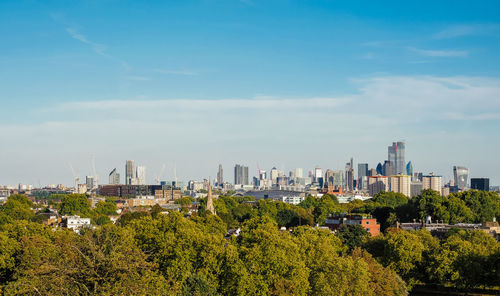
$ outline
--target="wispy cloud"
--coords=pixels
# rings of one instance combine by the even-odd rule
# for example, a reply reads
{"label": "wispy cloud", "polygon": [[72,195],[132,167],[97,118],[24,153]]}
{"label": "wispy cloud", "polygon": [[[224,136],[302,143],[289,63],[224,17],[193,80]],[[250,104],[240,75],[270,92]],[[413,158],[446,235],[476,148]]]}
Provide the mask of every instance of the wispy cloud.
{"label": "wispy cloud", "polygon": [[153,72],[160,73],[160,74],[179,75],[185,75],[189,76],[198,75],[199,73],[198,71],[192,70],[180,69],[182,70],[176,70],[158,69],[154,69]]}
{"label": "wispy cloud", "polygon": [[436,33],[433,37],[436,39],[447,39],[460,37],[474,35],[480,35],[489,34],[499,29],[500,26],[495,24],[471,24],[467,25],[456,25],[448,27]]}
{"label": "wispy cloud", "polygon": [[408,47],[409,50],[416,53],[420,55],[431,57],[467,57],[469,53],[467,52],[469,51],[459,50],[429,50],[416,48],[412,47]]}
{"label": "wispy cloud", "polygon": [[129,80],[138,81],[147,81],[151,79],[149,77],[141,76],[136,76],[130,75],[132,76],[126,76],[125,78]]}
{"label": "wispy cloud", "polygon": [[106,54],[105,51],[108,48],[105,45],[97,43],[91,41],[85,36],[77,32],[78,31],[74,28],[69,27],[65,29],[67,30],[66,31],[72,38],[90,46],[94,52],[95,52],[100,55],[108,57],[109,55]]}

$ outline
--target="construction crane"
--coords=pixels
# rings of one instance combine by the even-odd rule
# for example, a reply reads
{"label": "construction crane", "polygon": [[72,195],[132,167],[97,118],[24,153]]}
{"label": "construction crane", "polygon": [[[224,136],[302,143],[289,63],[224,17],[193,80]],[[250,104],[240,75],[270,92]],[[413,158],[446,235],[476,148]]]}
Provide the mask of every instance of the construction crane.
{"label": "construction crane", "polygon": [[69,166],[72,172],[74,183],[75,189],[77,189],[79,181],[80,181],[80,179],[76,172],[75,171],[71,163],[69,163]]}
{"label": "construction crane", "polygon": [[155,183],[158,184],[160,184],[161,180],[161,178],[163,175],[164,171],[166,167],[166,166],[167,165],[163,164],[161,169],[160,172],[155,179]]}

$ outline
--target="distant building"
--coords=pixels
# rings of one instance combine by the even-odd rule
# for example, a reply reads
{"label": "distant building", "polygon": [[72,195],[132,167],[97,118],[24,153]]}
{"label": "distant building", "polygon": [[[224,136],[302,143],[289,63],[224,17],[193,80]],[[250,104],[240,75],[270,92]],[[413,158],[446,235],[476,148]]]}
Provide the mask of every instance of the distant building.
{"label": "distant building", "polygon": [[394,142],[391,144],[393,145],[388,147],[388,160],[393,166],[394,170],[393,174],[395,175],[399,175],[404,174],[406,170],[405,167],[405,143],[403,142]]}
{"label": "distant building", "polygon": [[109,184],[114,185],[120,184],[120,174],[118,173],[116,168],[115,168],[110,172],[109,177]]}
{"label": "distant building", "polygon": [[277,179],[279,176],[279,170],[274,167],[273,167],[270,172],[270,178],[273,185],[276,184],[277,184]]}
{"label": "distant building", "polygon": [[136,179],[137,185],[145,185],[147,184],[146,179],[146,167],[144,166],[137,166],[136,171]]}
{"label": "distant building", "polygon": [[440,176],[436,176],[431,174],[422,177],[423,189],[431,189],[440,193],[441,193],[442,183],[442,177]]}
{"label": "distant building", "polygon": [[409,175],[411,178],[413,182],[413,166],[411,161],[409,161],[406,166],[406,175]]}
{"label": "distant building", "polygon": [[349,162],[347,163],[346,164],[345,175],[346,175],[345,179],[346,183],[346,187],[348,191],[353,191],[354,189],[354,169],[353,158],[351,157]]}
{"label": "distant building", "polygon": [[471,178],[471,189],[473,189],[485,191],[489,191],[489,178]]}
{"label": "distant building", "polygon": [[378,193],[384,191],[389,191],[390,187],[389,181],[389,177],[385,176],[372,176],[368,177],[368,184],[369,196],[373,196]]}
{"label": "distant building", "polygon": [[376,219],[370,216],[366,215],[347,215],[337,215],[328,217],[325,222],[325,226],[326,226],[332,230],[337,230],[341,227],[344,226],[348,227],[358,225],[362,226],[371,236],[378,236],[380,233],[380,225],[378,224]]}
{"label": "distant building", "polygon": [[314,182],[319,182],[319,179],[322,178],[323,178],[324,174],[323,176],[323,171],[321,167],[317,166],[316,168],[315,166],[314,173]]}
{"label": "distant building", "polygon": [[135,178],[135,172],[134,161],[132,160],[128,160],[126,161],[125,174],[125,184],[131,185],[136,182],[134,180]]}
{"label": "distant building", "polygon": [[69,216],[63,217],[62,221],[62,225],[63,227],[71,229],[76,232],[80,232],[81,229],[86,228],[90,228],[91,226],[91,219],[89,218],[80,218],[82,217],[75,215],[77,216]]}
{"label": "distant building", "polygon": [[360,179],[365,176],[367,176],[369,175],[368,168],[368,164],[366,163],[359,163],[358,166],[358,179]]}
{"label": "distant building", "polygon": [[86,176],[86,186],[88,190],[94,189],[94,188],[96,185],[95,178],[92,176]]}
{"label": "distant building", "polygon": [[223,169],[221,164],[219,164],[217,175],[217,186],[221,187],[224,182],[223,177]]}
{"label": "distant building", "polygon": [[411,177],[407,175],[395,175],[390,177],[390,189],[392,192],[401,193],[408,197],[410,197],[411,193],[410,186],[411,181]]}
{"label": "distant building", "polygon": [[[379,175],[384,175],[383,165],[380,163],[378,163],[376,169],[376,174]],[[372,176],[374,176],[373,174]]]}
{"label": "distant building", "polygon": [[453,167],[454,179],[454,185],[460,189],[468,188],[468,184],[469,172],[468,168],[460,166],[455,166]]}
{"label": "distant building", "polygon": [[237,164],[234,169],[234,184],[237,185],[249,185],[248,168],[248,166],[245,166]]}
{"label": "distant building", "polygon": [[383,174],[381,175],[388,176],[394,175],[396,174],[395,172],[393,163],[392,163],[388,160],[387,159],[384,163],[383,168],[382,166]]}
{"label": "distant building", "polygon": [[378,174],[376,169],[373,168],[368,171],[368,176],[376,176]]}
{"label": "distant building", "polygon": [[422,192],[423,188],[423,186],[422,182],[411,182],[410,187],[410,198],[414,198],[413,197],[418,195]]}

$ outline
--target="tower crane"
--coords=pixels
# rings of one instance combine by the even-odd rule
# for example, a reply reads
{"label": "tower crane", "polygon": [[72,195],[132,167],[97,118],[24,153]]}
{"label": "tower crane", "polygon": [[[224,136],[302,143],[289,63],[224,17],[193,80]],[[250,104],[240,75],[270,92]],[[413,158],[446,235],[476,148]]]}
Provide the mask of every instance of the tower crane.
{"label": "tower crane", "polygon": [[161,178],[163,175],[164,171],[166,167],[166,166],[167,165],[163,164],[161,169],[160,172],[155,179],[155,183],[158,184],[160,184],[161,180]]}
{"label": "tower crane", "polygon": [[80,181],[80,179],[76,172],[75,171],[71,163],[69,163],[69,166],[72,172],[74,182],[74,186],[76,190],[77,189],[79,181]]}

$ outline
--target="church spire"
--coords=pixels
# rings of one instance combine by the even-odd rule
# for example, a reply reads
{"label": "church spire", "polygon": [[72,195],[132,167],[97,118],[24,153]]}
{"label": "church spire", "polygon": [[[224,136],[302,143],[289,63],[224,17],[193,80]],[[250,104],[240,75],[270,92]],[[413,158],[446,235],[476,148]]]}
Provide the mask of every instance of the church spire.
{"label": "church spire", "polygon": [[213,202],[211,186],[210,181],[209,179],[208,188],[208,192],[207,201],[206,210],[210,212],[214,215],[216,215],[215,206],[214,208]]}

